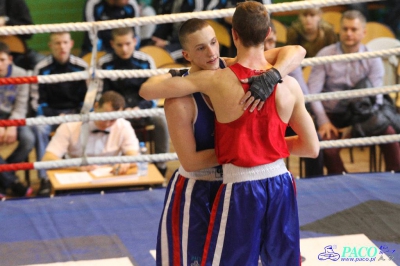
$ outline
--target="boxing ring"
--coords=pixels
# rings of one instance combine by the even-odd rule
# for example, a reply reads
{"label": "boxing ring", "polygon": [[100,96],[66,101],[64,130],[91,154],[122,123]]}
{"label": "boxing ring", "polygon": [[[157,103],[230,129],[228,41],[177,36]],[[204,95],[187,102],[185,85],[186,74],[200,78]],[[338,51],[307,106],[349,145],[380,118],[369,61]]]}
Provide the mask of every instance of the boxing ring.
{"label": "boxing ring", "polygon": [[[1,265],[56,265],[50,263],[75,261],[73,265],[131,265],[148,266],[155,265],[154,256],[158,224],[164,201],[165,188],[144,191],[81,195],[46,198],[34,198],[26,200],[8,200],[0,203],[0,251]],[[400,173],[368,173],[297,180],[297,185],[301,238],[301,252],[305,260],[302,265],[308,266],[323,265],[352,265],[355,261],[344,261],[318,260],[319,254],[324,253],[324,247],[333,246],[333,251],[342,256],[346,248],[381,248],[385,254],[372,254],[376,262],[357,262],[357,265],[400,265],[400,197],[398,191],[400,184]],[[382,256],[385,260],[378,261]]]}
{"label": "boxing ring", "polygon": [[[154,265],[154,254],[158,224],[164,200],[165,188],[141,191],[83,195],[48,198],[36,198],[20,200],[6,200],[0,203],[0,253],[1,265],[36,265],[63,262],[74,262],[66,265]],[[373,256],[379,265],[395,265],[400,262],[400,197],[397,189],[400,185],[400,173],[361,173],[297,180],[297,185],[301,231],[302,254],[305,258],[303,265],[345,265],[356,262],[355,260],[333,261],[339,253],[339,259],[351,258],[352,253],[360,259],[357,263],[371,263]],[[0,126],[28,126],[83,121],[83,134],[89,134],[85,130],[88,120],[109,120],[119,118],[135,118],[158,115],[164,115],[163,109],[153,109],[104,113],[90,113],[98,88],[99,80],[105,78],[124,78],[145,77],[165,73],[169,69],[145,70],[99,70],[95,68],[96,49],[92,55],[92,62],[88,71],[48,76],[0,78],[0,85],[27,83],[54,83],[73,80],[88,80],[89,84],[85,102],[80,114],[57,117],[43,117],[14,120],[0,120]],[[232,16],[234,9],[155,16],[115,21],[4,27],[0,27],[0,35],[9,35],[63,31],[89,31],[93,33],[107,29],[183,21],[193,17],[206,19]],[[52,169],[93,164],[128,163],[145,161],[152,162],[178,160],[175,153],[114,157],[85,157],[47,162],[34,162],[0,165],[0,171]],[[400,92],[400,84],[375,88],[305,96],[306,102],[333,99],[344,99]],[[301,66],[310,66],[332,62],[357,60],[375,57],[386,57],[400,54],[400,47],[380,51],[304,59]],[[400,134],[395,135],[328,141],[321,141],[321,148],[366,146],[400,141]],[[268,10],[274,12],[359,2],[369,2],[373,0],[326,0],[310,2],[297,2],[269,5]]]}

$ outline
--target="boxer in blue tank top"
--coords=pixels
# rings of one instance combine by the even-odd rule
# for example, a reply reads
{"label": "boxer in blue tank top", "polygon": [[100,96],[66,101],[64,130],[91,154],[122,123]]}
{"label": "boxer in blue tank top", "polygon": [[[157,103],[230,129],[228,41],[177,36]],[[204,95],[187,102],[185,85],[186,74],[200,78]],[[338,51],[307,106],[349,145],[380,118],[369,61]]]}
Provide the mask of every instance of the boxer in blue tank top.
{"label": "boxer in blue tank top", "polygon": [[[198,171],[188,172],[181,166],[174,174],[170,181],[168,186],[165,200],[165,204],[160,223],[157,241],[157,265],[196,265],[195,262],[200,263],[207,233],[211,210],[215,196],[222,182],[222,166],[217,166],[203,169]],[[183,99],[176,99],[174,101],[191,103],[194,112],[192,125],[196,152],[205,151],[213,151],[214,147],[214,120],[215,116],[212,107],[207,100],[207,96],[200,93],[196,93]],[[225,64],[223,60],[219,58],[219,68],[225,68]],[[170,103],[166,101],[166,114],[168,119],[168,113]],[[187,71],[184,76],[189,75]]]}

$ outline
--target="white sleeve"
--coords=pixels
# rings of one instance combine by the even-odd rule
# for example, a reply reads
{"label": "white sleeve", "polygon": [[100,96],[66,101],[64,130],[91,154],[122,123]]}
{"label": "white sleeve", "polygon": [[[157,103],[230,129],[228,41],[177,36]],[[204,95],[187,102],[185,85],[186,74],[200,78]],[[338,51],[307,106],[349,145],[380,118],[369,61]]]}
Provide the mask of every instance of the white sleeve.
{"label": "white sleeve", "polygon": [[70,146],[71,132],[67,124],[69,123],[62,123],[57,129],[54,135],[48,145],[46,149],[46,152],[50,152],[57,156],[57,157],[62,158],[65,154],[66,156],[69,146]]}
{"label": "white sleeve", "polygon": [[122,140],[121,143],[121,149],[123,154],[125,154],[129,151],[134,151],[138,152],[139,150],[139,141],[129,121],[125,120],[124,122],[123,120],[123,127],[121,135]]}

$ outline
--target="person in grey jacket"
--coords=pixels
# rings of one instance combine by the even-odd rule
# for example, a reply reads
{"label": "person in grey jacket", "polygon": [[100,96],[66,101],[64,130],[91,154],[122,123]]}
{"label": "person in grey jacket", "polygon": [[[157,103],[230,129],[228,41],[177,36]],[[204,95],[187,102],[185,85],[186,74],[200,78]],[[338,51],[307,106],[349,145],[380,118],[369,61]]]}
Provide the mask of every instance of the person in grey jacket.
{"label": "person in grey jacket", "polygon": [[[29,95],[29,89],[28,84],[12,84],[0,86],[0,119],[21,119],[26,118]],[[10,126],[12,127],[0,127],[0,145],[12,144],[18,141],[18,144],[16,148],[9,157],[4,160],[1,157],[0,163],[15,163],[24,162],[35,144],[35,138],[30,128],[26,126],[20,127]],[[0,42],[0,78],[9,77],[28,76],[25,70],[13,64],[9,48],[6,44]],[[20,183],[18,179],[13,172],[2,172],[0,175],[0,194],[4,194],[8,188],[11,188],[16,196],[23,196],[32,191]]]}

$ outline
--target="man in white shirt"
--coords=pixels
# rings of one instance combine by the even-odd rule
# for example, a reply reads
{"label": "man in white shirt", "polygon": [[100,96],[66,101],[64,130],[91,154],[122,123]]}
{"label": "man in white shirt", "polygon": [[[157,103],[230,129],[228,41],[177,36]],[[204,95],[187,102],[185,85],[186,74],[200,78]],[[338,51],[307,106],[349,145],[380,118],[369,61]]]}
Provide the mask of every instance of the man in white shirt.
{"label": "man in white shirt", "polygon": [[[138,154],[139,147],[138,140],[133,129],[128,121],[122,118],[117,118],[119,119],[102,121],[98,120],[89,122],[89,129],[85,153],[88,157],[103,156],[134,155]],[[70,158],[82,157],[83,153],[82,136],[81,132],[82,122],[71,122],[60,125],[51,140],[42,159],[44,161],[55,160],[59,160],[66,156]],[[124,109],[125,105],[125,100],[121,95],[113,91],[108,91],[102,95],[98,102],[94,104],[94,112],[100,113],[105,112],[120,111]],[[114,165],[114,169],[118,169],[118,174],[125,174],[130,167],[130,163]],[[77,167],[83,171],[89,171],[99,167],[95,165]]]}

